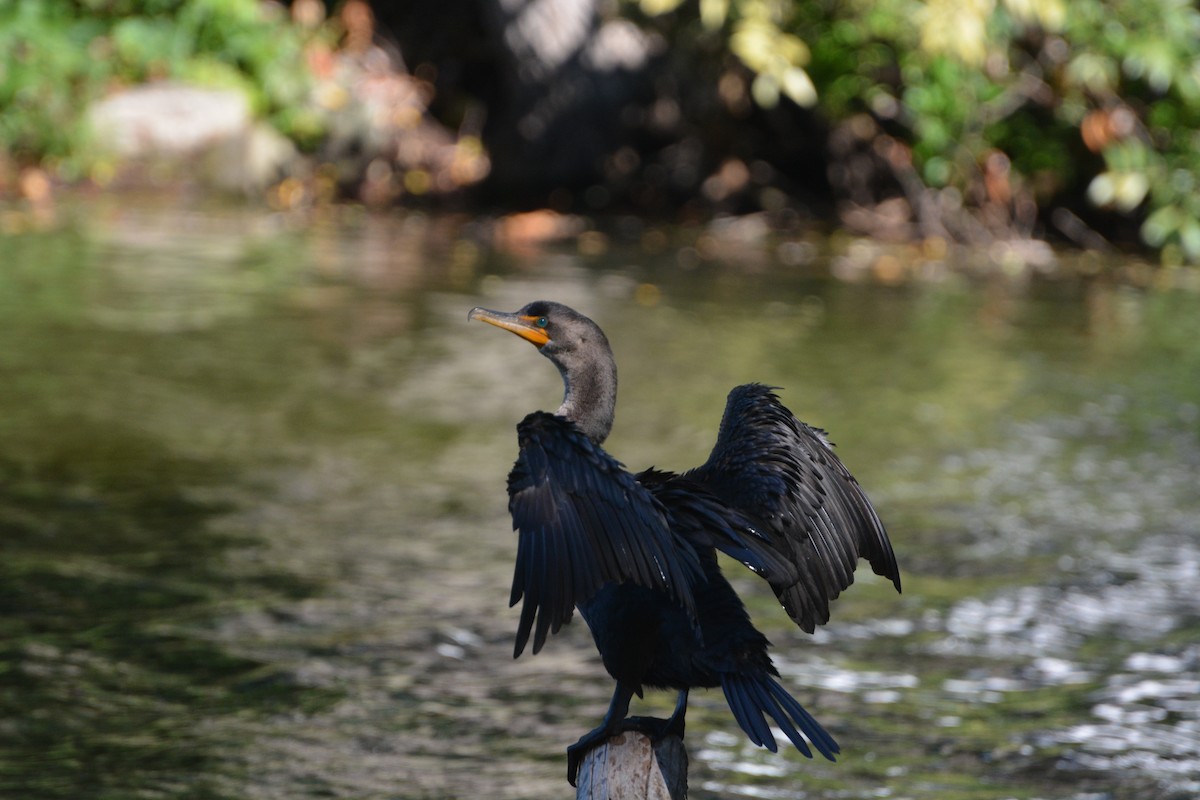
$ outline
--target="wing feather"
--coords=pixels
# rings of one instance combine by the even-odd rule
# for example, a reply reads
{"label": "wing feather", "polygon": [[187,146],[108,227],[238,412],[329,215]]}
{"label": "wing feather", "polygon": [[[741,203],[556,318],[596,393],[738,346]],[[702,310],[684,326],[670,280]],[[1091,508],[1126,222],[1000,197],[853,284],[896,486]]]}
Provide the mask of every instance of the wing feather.
{"label": "wing feather", "polygon": [[[774,582],[790,582],[796,580],[796,570],[790,560],[782,557],[772,543],[771,538],[757,529],[754,522],[739,511],[728,506],[701,485],[682,476],[651,468],[635,476],[664,507],[672,530],[698,548],[713,547],[740,561],[753,571]],[[702,569],[698,560],[694,566],[696,570]]]}
{"label": "wing feather", "polygon": [[866,558],[875,573],[888,578],[900,590],[899,570],[886,530],[862,488],[833,452],[823,432],[796,419],[769,387],[749,383],[731,390],[716,444],[707,462],[683,476],[700,484],[726,504],[750,518],[769,540],[769,548],[794,566],[790,576],[781,579],[771,574],[764,575],[791,617],[807,632],[829,620],[829,603],[851,584],[858,559]]}
{"label": "wing feather", "polygon": [[523,601],[513,655],[520,655],[532,635],[534,653],[572,617],[574,606],[590,597],[605,583],[627,581],[666,592],[694,618],[695,612],[691,586],[700,576],[699,561],[691,543],[671,530],[663,505],[615,460],[568,421],[544,412],[535,412],[519,424],[520,455],[509,476],[510,511],[519,537],[510,605]]}

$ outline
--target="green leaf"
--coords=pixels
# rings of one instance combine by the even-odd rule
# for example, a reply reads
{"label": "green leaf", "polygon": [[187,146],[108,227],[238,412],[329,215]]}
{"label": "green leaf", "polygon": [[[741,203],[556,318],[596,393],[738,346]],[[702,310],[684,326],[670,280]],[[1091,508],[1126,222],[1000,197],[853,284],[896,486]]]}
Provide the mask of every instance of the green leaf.
{"label": "green leaf", "polygon": [[639,0],[639,6],[644,13],[651,17],[664,15],[674,11],[683,4],[683,0]]}
{"label": "green leaf", "polygon": [[763,73],[756,76],[751,85],[751,94],[757,104],[763,108],[773,108],[778,104],[780,89],[779,83],[773,75],[767,73]]}
{"label": "green leaf", "polygon": [[720,28],[724,25],[729,13],[730,0],[700,0],[700,16],[702,24],[706,30],[712,31]]}
{"label": "green leaf", "polygon": [[1141,227],[1141,235],[1144,241],[1152,247],[1162,247],[1168,239],[1179,227],[1181,219],[1180,210],[1174,206],[1166,206],[1155,211],[1147,218]]}
{"label": "green leaf", "polygon": [[1180,227],[1179,235],[1180,243],[1188,260],[1194,262],[1200,260],[1200,222],[1194,219],[1190,219]]}
{"label": "green leaf", "polygon": [[810,107],[816,104],[817,98],[816,88],[808,74],[801,67],[792,67],[784,71],[782,83],[784,93],[797,104],[803,107]]}

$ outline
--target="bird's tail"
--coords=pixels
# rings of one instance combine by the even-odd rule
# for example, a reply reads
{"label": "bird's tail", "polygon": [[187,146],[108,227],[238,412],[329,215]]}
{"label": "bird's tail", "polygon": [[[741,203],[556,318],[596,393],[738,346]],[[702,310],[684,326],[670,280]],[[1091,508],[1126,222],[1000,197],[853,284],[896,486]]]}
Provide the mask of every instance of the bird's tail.
{"label": "bird's tail", "polygon": [[733,673],[723,673],[721,684],[729,706],[738,723],[754,744],[765,747],[774,753],[778,746],[764,715],[769,716],[801,753],[811,759],[812,755],[805,738],[824,756],[832,762],[841,748],[816,720],[769,675],[763,674],[750,676]]}

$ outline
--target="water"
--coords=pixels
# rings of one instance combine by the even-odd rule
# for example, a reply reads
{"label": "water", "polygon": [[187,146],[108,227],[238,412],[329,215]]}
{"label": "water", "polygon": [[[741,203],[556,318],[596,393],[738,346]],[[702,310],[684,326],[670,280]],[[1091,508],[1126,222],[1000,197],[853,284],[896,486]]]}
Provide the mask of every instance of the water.
{"label": "water", "polygon": [[[586,308],[610,333],[623,384],[611,450],[632,467],[686,468],[705,459],[729,386],[752,379],[774,383],[802,418],[826,428],[888,522],[904,574],[904,595],[866,574],[835,605],[832,623],[810,638],[792,626],[751,574],[733,572],[760,626],[771,636],[786,683],[844,747],[837,765],[754,749],[737,730],[719,693],[695,693],[688,721],[692,797],[1176,799],[1200,795],[1200,294],[1075,276],[991,279],[925,262],[906,285],[832,279],[822,242],[752,249],[673,230],[606,247],[490,251],[472,225],[417,216],[367,217],[347,210],[312,219],[99,200],[65,213],[56,228],[5,235],[0,280],[0,796],[27,798],[565,797],[565,746],[599,721],[612,688],[578,622],[533,657],[511,660],[515,613],[505,607],[515,542],[505,512],[504,477],[516,451],[512,425],[532,408],[554,408],[561,390],[555,370],[517,338],[464,320],[472,305],[511,309],[539,296]],[[861,279],[862,245],[831,270]],[[673,697],[649,697],[643,712],[668,713]]]}

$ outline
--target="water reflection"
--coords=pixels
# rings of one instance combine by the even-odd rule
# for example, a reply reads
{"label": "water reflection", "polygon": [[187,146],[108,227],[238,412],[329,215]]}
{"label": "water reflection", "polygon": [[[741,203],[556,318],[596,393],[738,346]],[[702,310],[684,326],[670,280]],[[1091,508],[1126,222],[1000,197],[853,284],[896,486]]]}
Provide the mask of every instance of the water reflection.
{"label": "water reflection", "polygon": [[[811,638],[794,629],[751,575],[736,578],[758,622],[776,643],[786,681],[847,749],[838,765],[764,753],[739,737],[719,694],[698,692],[689,719],[693,797],[1137,798],[1199,791],[1199,497],[1200,297],[1064,280],[977,285],[948,267],[902,287],[827,280],[820,254],[778,265],[769,252],[725,266],[701,252],[653,256],[614,244],[585,257],[563,250],[515,258],[446,231],[446,220],[367,217],[297,220],[245,212],[97,207],[76,230],[8,238],[0,279],[0,631],[0,793],[23,797],[562,797],[564,748],[603,712],[610,686],[580,625],[571,626],[536,658],[510,660],[514,616],[505,608],[513,551],[502,482],[515,452],[513,424],[532,408],[556,405],[561,384],[537,354],[465,325],[470,306],[516,307],[539,296],[586,308],[611,333],[623,386],[611,450],[633,467],[685,468],[706,458],[729,386],[751,379],[775,382],[805,419],[825,427],[885,514],[907,577],[901,599],[867,575],[836,605],[833,623]],[[670,710],[667,697],[647,700],[650,714]]]}
{"label": "water reflection", "polygon": [[211,484],[215,466],[171,457],[153,442],[128,430],[72,425],[56,432],[74,438],[73,443],[40,436],[36,456],[27,451],[0,461],[0,519],[5,557],[0,562],[0,665],[0,715],[5,720],[0,748],[0,788],[12,796],[73,798],[146,789],[166,790],[185,776],[198,797],[208,793],[205,777],[231,746],[223,737],[197,726],[196,712],[213,721],[298,707],[320,708],[321,698],[305,692],[285,669],[267,662],[236,656],[206,634],[206,620],[226,592],[295,596],[307,590],[301,576],[264,572],[244,580],[226,569],[224,555],[236,542],[207,529],[209,520],[230,510],[226,504],[197,500],[182,487]]}

